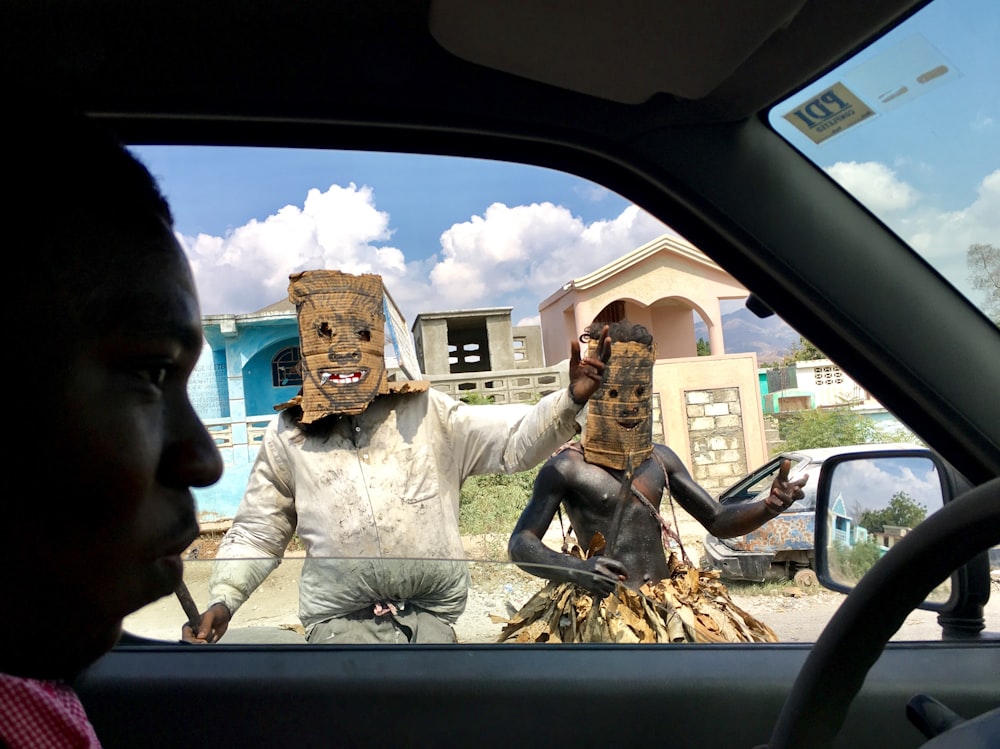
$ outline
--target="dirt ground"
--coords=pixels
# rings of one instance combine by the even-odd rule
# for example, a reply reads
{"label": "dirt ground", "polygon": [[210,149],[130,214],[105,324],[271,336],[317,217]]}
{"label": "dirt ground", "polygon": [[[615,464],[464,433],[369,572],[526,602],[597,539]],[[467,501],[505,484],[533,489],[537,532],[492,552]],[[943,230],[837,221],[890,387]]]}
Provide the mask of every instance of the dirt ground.
{"label": "dirt ground", "polygon": [[[468,557],[481,560],[470,564],[473,582],[466,610],[455,627],[460,643],[495,643],[505,620],[546,582],[506,563],[506,535],[465,538]],[[302,552],[291,550],[281,566],[271,574],[237,613],[222,643],[295,643],[304,642],[298,616],[298,581],[302,560]],[[805,589],[791,585],[769,586],[767,594],[730,585],[730,594],[736,604],[771,627],[782,642],[814,642],[846,596],[816,586]],[[176,597],[167,597],[126,618],[125,627],[130,633],[156,639],[177,640],[185,617]],[[223,532],[207,533],[188,550],[184,580],[200,609],[207,605],[207,583],[212,557]],[[939,640],[941,635],[935,612],[916,610],[908,616],[893,640]],[[703,526],[678,509],[676,523],[686,553],[696,564],[702,555]],[[987,630],[1000,636],[1000,583],[995,585],[986,613]],[[558,548],[560,530],[554,527],[545,540]]]}

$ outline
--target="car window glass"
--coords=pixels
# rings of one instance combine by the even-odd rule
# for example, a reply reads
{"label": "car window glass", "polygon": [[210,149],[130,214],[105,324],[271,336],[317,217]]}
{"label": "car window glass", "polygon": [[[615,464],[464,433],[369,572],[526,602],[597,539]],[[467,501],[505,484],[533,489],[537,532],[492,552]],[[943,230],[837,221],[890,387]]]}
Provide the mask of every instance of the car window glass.
{"label": "car window glass", "polygon": [[757,471],[746,480],[740,482],[730,489],[726,490],[719,499],[724,502],[741,502],[756,498],[762,491],[769,490],[782,465],[780,459],[768,463],[765,467]]}
{"label": "car window glass", "polygon": [[[296,395],[298,345],[293,308],[287,301],[288,274],[302,269],[325,268],[381,274],[391,298],[386,351],[388,367],[404,373],[428,338],[416,339],[421,326],[456,311],[484,332],[496,323],[511,337],[507,372],[491,375],[493,350],[475,335],[449,344],[440,365],[450,372],[418,372],[455,397],[484,408],[503,403],[533,403],[542,394],[564,387],[571,339],[581,333],[563,323],[564,294],[586,292],[624,267],[656,273],[656,257],[680,258],[686,273],[712,275],[719,287],[707,300],[684,287],[682,274],[665,280],[645,305],[621,294],[592,313],[667,322],[655,329],[659,361],[710,365],[708,373],[738,367],[745,385],[698,387],[697,380],[673,397],[654,392],[654,439],[673,448],[698,481],[714,498],[781,450],[836,444],[920,441],[911,431],[788,324],[775,318],[759,319],[744,306],[747,291],[682,236],[616,194],[575,176],[522,165],[431,156],[307,150],[137,146],[135,150],[160,180],[175,212],[177,233],[193,264],[206,331],[206,346],[189,388],[195,406],[225,456],[226,470],[219,484],[196,492],[204,534],[186,556],[185,578],[198,606],[204,608],[215,548],[230,524],[275,405]],[[476,642],[494,642],[505,621],[547,582],[507,562],[506,542],[531,489],[536,469],[509,476],[471,476],[463,486],[460,522],[467,559],[472,559],[470,601],[455,630]],[[282,563],[238,611],[228,642],[260,635],[259,628],[276,644],[302,638],[297,598],[305,548],[294,536]],[[125,628],[135,636],[174,639],[185,619],[178,602],[170,597],[128,617]],[[725,581],[739,606],[765,622],[784,616],[780,591],[795,585],[790,573],[781,584],[755,586]],[[667,549],[699,567],[706,529],[666,496],[660,514],[679,534]],[[816,606],[811,625],[787,630],[791,639],[814,640],[842,596],[812,589],[807,592]],[[545,541],[558,551],[571,528],[564,514],[554,519]],[[746,486],[747,497],[766,492],[777,471],[777,463]],[[807,498],[794,509],[809,509],[817,475],[811,475]],[[732,424],[743,421],[751,438],[731,436]],[[557,327],[542,327],[552,309],[560,309]],[[793,469],[792,478],[809,463],[803,459]]]}
{"label": "car window glass", "polygon": [[997,77],[996,37],[1000,32],[1000,10],[990,0],[936,0],[819,80],[771,108],[768,119],[775,130],[867,207],[991,319],[1000,324],[1000,174],[1000,81]]}

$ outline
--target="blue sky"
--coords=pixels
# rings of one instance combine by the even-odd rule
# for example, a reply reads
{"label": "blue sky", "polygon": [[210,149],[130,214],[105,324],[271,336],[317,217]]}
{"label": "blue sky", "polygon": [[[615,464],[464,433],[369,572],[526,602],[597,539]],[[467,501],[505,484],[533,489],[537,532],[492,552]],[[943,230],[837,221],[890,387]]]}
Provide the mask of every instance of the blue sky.
{"label": "blue sky", "polygon": [[[938,0],[830,76],[825,76],[773,112],[770,122],[807,156],[827,171],[977,304],[982,304],[982,295],[971,288],[966,260],[968,246],[977,243],[1000,246],[1000,44],[1000,4],[994,0]],[[835,82],[842,82],[872,108],[874,115],[815,146],[786,122],[783,115]],[[924,83],[918,82],[928,70],[938,73]]]}
{"label": "blue sky", "polygon": [[138,147],[134,149],[158,179],[174,210],[177,230],[192,259],[205,314],[254,311],[285,296],[289,272],[320,267],[382,274],[389,290],[411,323],[416,313],[472,307],[512,306],[515,323],[537,316],[537,303],[573,278],[585,274],[667,231],[665,226],[612,192],[569,174],[509,163],[433,156],[302,150]]}
{"label": "blue sky", "polygon": [[[513,164],[430,156],[337,152],[136,146],[135,150],[159,180],[176,214],[176,229],[191,259],[205,314],[252,312],[284,297],[291,272],[322,267],[380,274],[410,323],[417,313],[475,307],[512,306],[515,324],[537,320],[538,303],[570,280],[586,274],[668,231],[668,227],[609,191],[571,175]],[[775,111],[774,125],[939,268],[952,282],[970,294],[964,253],[971,242],[1000,244],[1000,2],[992,0],[946,0],[922,12],[913,26],[896,30],[884,43]],[[835,81],[846,83],[873,108],[873,116],[815,146],[784,122],[781,115]],[[944,62],[948,72],[925,86],[903,85],[931,61]],[[905,88],[907,93],[882,102],[878,96]]]}

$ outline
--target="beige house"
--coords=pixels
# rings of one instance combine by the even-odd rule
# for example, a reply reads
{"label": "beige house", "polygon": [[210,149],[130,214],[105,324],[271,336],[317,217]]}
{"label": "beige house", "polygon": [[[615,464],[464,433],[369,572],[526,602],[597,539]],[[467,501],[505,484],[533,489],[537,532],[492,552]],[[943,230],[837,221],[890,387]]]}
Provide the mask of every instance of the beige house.
{"label": "beige house", "polygon": [[[628,320],[645,325],[653,333],[658,359],[654,370],[655,404],[661,414],[663,441],[677,452],[698,482],[714,495],[767,459],[756,352],[725,355],[720,302],[747,298],[748,291],[694,246],[675,235],[663,235],[611,263],[565,285],[539,305],[544,360],[547,366],[565,359],[565,341],[579,336],[593,320]],[[694,313],[700,317],[709,331],[710,356],[697,356]]]}

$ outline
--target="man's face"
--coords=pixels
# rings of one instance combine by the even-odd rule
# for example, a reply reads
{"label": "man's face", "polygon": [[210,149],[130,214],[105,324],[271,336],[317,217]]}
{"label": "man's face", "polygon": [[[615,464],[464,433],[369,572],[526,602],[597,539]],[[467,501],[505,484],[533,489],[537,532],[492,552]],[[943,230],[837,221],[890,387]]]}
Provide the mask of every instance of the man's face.
{"label": "man's face", "polygon": [[655,354],[652,347],[633,342],[612,344],[611,355],[602,384],[589,401],[586,427],[582,441],[586,459],[591,462],[619,469],[625,468],[628,454],[632,456],[632,464],[637,467],[652,451],[652,379]]}
{"label": "man's face", "polygon": [[357,289],[322,289],[323,279],[329,277],[351,281],[353,277],[319,272],[305,275],[306,285],[314,281],[319,288],[299,297],[298,308],[303,374],[303,423],[309,423],[330,414],[357,414],[364,410],[375,397],[386,389],[386,370],[384,358],[385,328],[381,282],[369,277],[367,286],[360,277]]}
{"label": "man's face", "polygon": [[[132,243],[128,251],[109,251],[85,261],[95,269],[82,271],[84,284],[59,284],[38,302],[48,305],[40,333],[37,389],[38,443],[28,451],[27,494],[14,509],[15,553],[7,559],[14,569],[4,594],[13,605],[54,628],[54,637],[12,637],[7,628],[15,617],[6,615],[1,637],[7,642],[34,643],[2,656],[16,672],[42,677],[70,677],[115,644],[125,615],[174,591],[183,576],[181,554],[199,533],[191,487],[213,484],[223,471],[219,453],[188,399],[187,381],[202,351],[200,313],[188,264],[166,226],[159,238]],[[119,235],[108,241],[129,241]]]}

